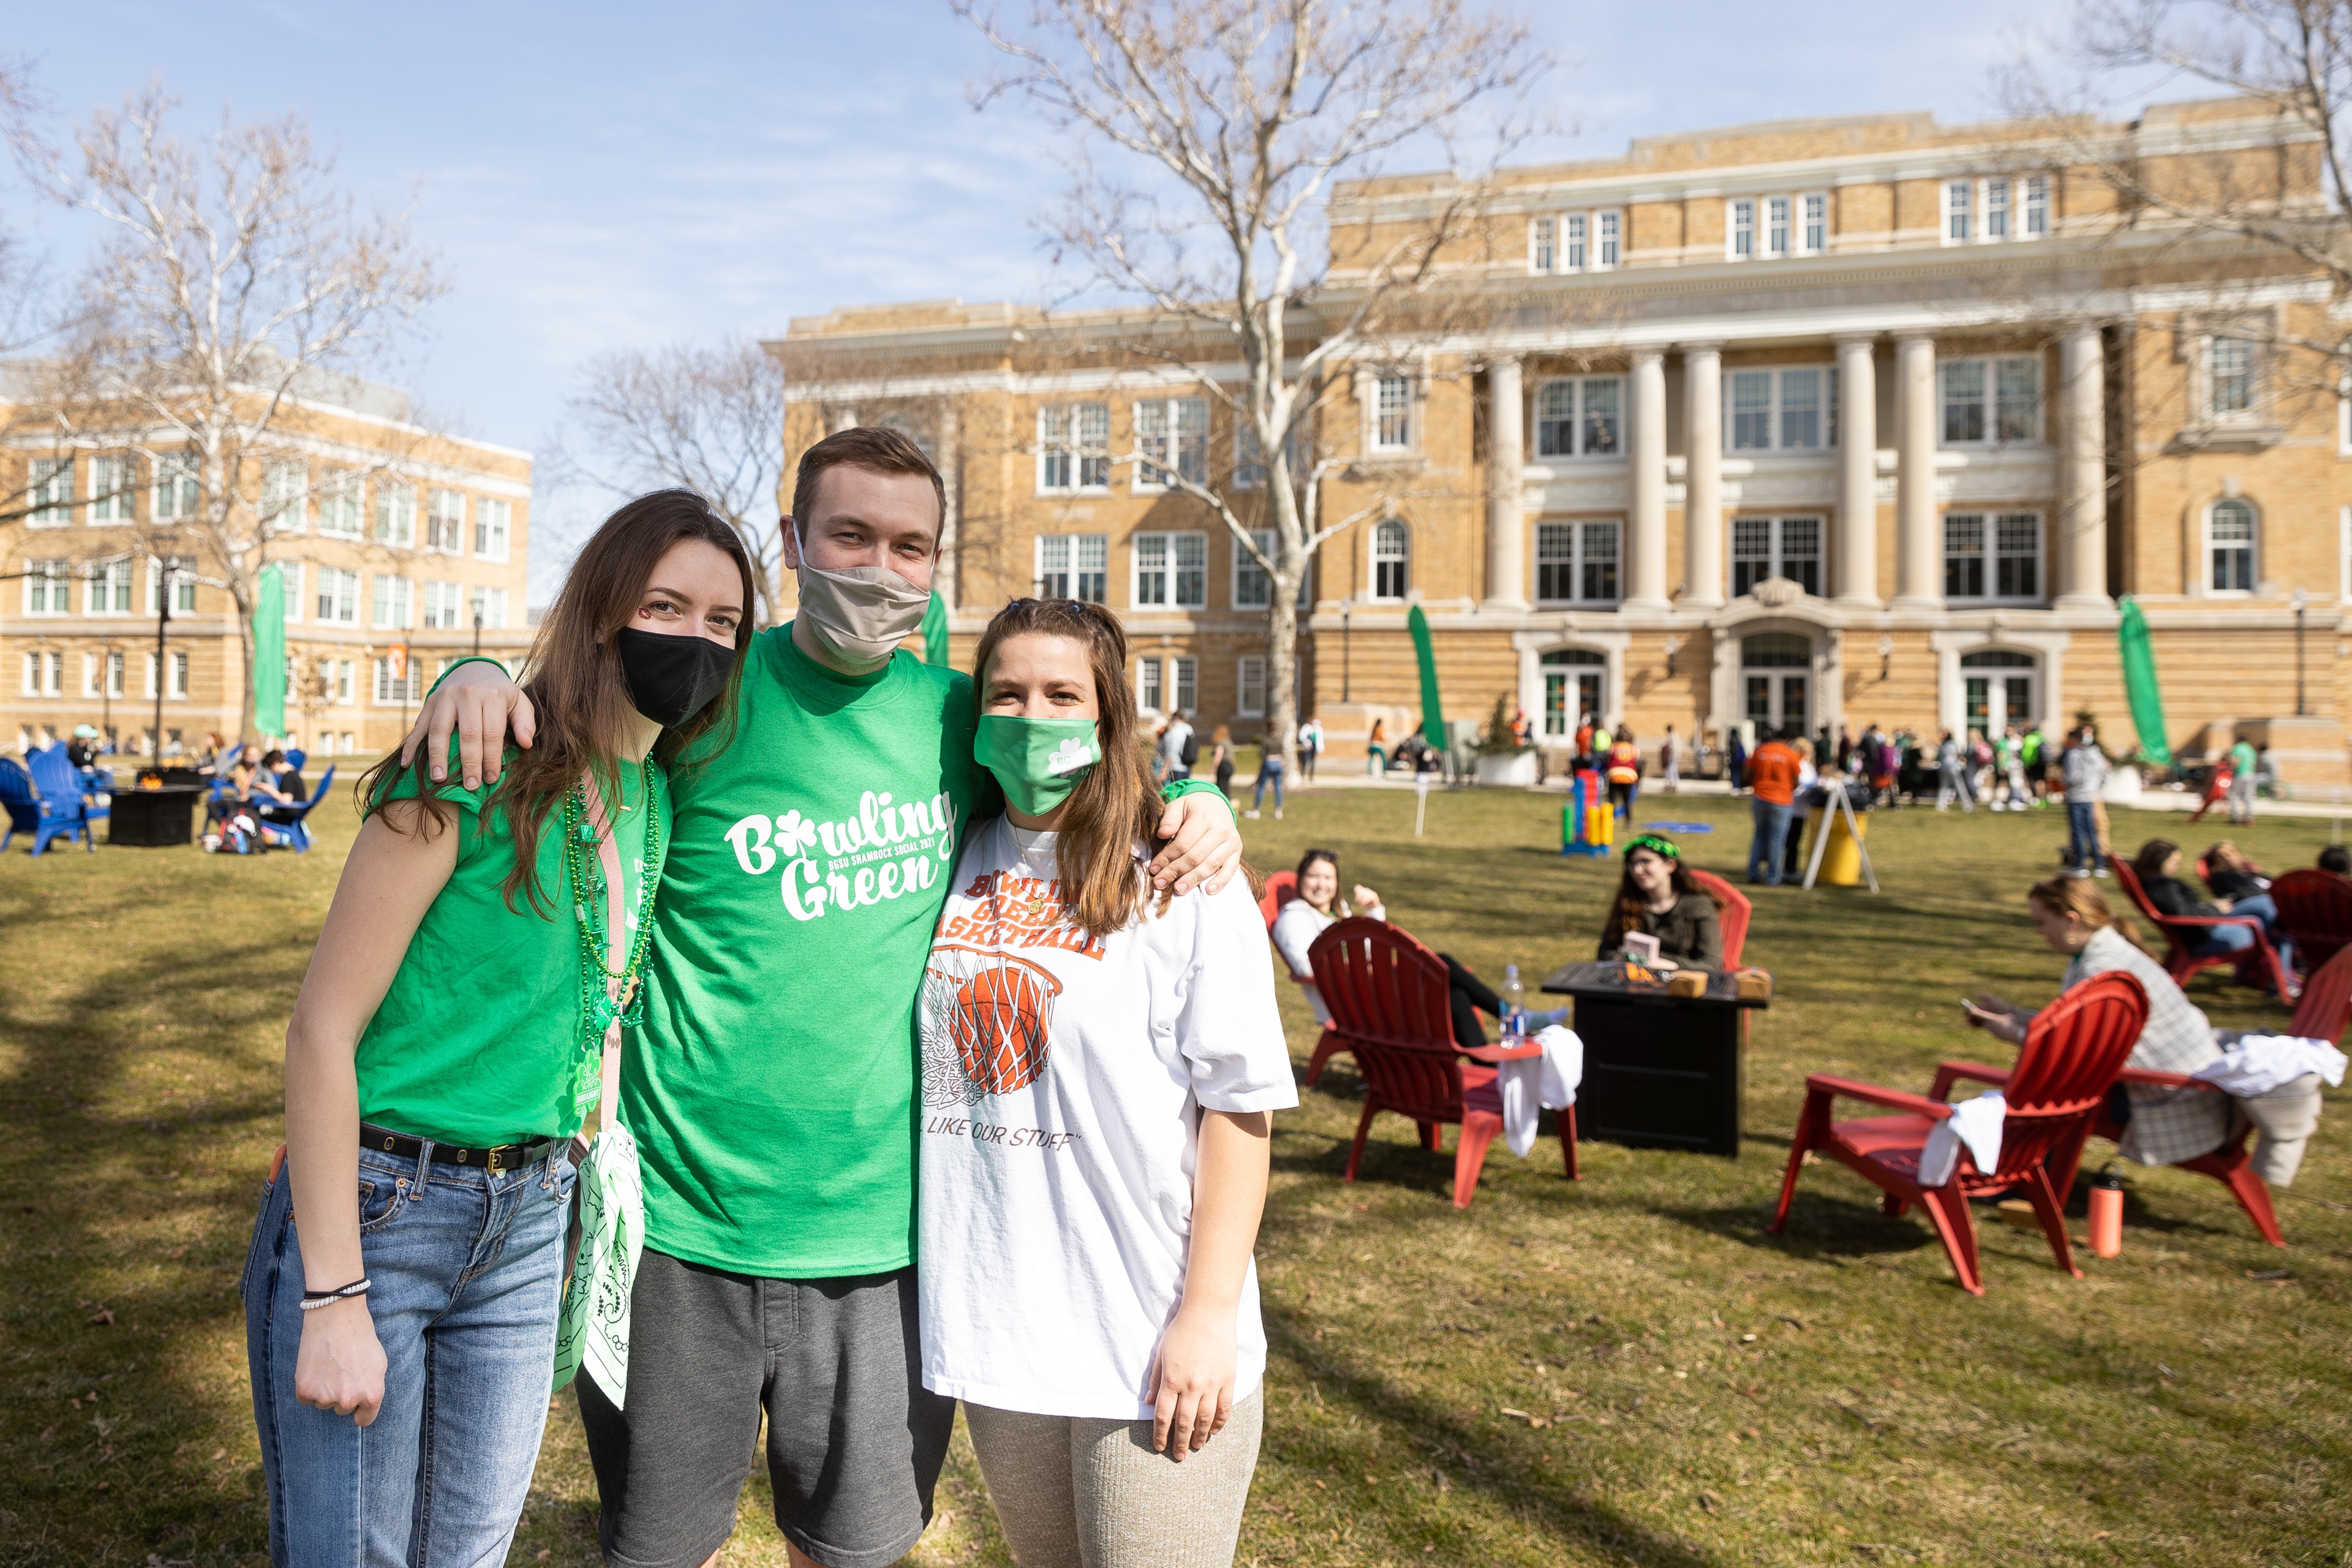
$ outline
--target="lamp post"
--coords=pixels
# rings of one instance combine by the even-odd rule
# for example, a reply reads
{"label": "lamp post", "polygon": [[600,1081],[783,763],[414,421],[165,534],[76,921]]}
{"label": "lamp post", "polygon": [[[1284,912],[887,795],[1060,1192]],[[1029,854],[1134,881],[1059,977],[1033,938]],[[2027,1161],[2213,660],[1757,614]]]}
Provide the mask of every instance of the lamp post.
{"label": "lamp post", "polygon": [[1352,596],[1344,596],[1340,603],[1343,626],[1343,660],[1342,703],[1351,701],[1351,626]]}
{"label": "lamp post", "polygon": [[168,679],[166,666],[166,643],[174,563],[167,556],[160,563],[158,581],[158,625],[155,660],[155,711],[151,744],[151,760],[160,766],[163,754],[163,700]]}
{"label": "lamp post", "polygon": [[474,611],[472,619],[473,628],[473,636],[472,653],[478,656],[480,651],[480,640],[483,625],[483,614],[478,606]]}
{"label": "lamp post", "polygon": [[2294,591],[2293,601],[2295,621],[2296,714],[2299,718],[2308,716],[2306,695],[2305,648],[2308,595],[2305,589],[2298,588]]}

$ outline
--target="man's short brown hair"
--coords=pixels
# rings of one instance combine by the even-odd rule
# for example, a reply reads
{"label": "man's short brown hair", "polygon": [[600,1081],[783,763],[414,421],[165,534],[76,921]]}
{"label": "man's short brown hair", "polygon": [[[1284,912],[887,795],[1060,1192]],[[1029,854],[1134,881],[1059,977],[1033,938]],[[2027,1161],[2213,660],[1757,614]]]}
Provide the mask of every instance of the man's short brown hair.
{"label": "man's short brown hair", "polygon": [[945,499],[943,477],[923,451],[905,433],[888,426],[858,426],[837,431],[806,450],[800,458],[793,498],[793,515],[796,531],[803,540],[821,475],[835,466],[848,466],[878,473],[928,476],[939,499],[940,527],[944,526]]}

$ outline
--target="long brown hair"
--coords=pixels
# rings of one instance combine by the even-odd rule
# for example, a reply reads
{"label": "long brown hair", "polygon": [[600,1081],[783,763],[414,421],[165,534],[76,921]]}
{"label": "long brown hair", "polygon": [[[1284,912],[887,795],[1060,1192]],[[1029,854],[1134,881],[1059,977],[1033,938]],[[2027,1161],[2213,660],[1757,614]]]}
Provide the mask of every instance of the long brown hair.
{"label": "long brown hair", "polygon": [[2029,890],[2028,899],[2056,914],[2074,913],[2089,931],[2111,927],[2134,946],[2147,951],[2131,921],[2113,912],[2099,890],[2086,879],[2060,874],[2035,883]]}
{"label": "long brown hair", "polygon": [[[636,498],[614,512],[582,549],[530,648],[523,685],[537,721],[534,742],[505,765],[498,788],[484,808],[503,810],[516,856],[502,889],[509,910],[521,896],[542,916],[552,910],[537,877],[538,837],[545,820],[583,774],[593,772],[607,799],[619,795],[617,758],[636,714],[620,664],[616,634],[628,626],[659,563],[677,544],[695,541],[709,543],[733,561],[740,575],[743,614],[736,633],[736,662],[722,694],[682,723],[664,730],[655,748],[656,758],[668,764],[692,746],[696,760],[704,759],[730,741],[744,658],[751,638],[755,572],[737,531],[692,491],[674,488]],[[428,836],[449,825],[456,809],[428,779],[429,760],[421,745],[410,764],[417,802],[414,827]],[[383,811],[385,792],[403,769],[396,752],[370,770],[358,787],[364,815]]]}
{"label": "long brown hair", "polygon": [[1640,931],[1648,900],[1632,879],[1630,862],[1633,855],[1637,852],[1657,855],[1670,868],[1670,884],[1678,900],[1697,895],[1700,891],[1678,856],[1663,855],[1638,841],[1626,846],[1620,882],[1601,940],[1602,952],[1614,952],[1629,931]]}
{"label": "long brown hair", "polygon": [[1153,842],[1161,809],[1139,740],[1140,724],[1134,694],[1127,679],[1127,641],[1123,631],[1107,611],[1078,600],[1015,599],[995,616],[980,639],[973,666],[984,714],[989,668],[996,650],[1009,638],[1028,634],[1066,638],[1086,648],[1097,706],[1097,741],[1102,758],[1073,789],[1057,825],[1056,858],[1067,917],[1094,939],[1107,938],[1139,919],[1147,902],[1147,883],[1136,846]]}
{"label": "long brown hair", "polygon": [[2179,847],[2171,841],[2158,837],[2147,840],[2133,858],[2132,866],[2144,886],[2152,879],[2163,876],[2165,864],[2172,856],[2179,852]]}

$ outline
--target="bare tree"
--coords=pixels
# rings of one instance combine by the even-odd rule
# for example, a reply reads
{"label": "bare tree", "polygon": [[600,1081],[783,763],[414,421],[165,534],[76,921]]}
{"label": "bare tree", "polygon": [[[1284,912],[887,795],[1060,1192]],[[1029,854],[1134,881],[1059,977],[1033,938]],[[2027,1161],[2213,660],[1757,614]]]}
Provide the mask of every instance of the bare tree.
{"label": "bare tree", "polygon": [[615,494],[634,494],[652,485],[679,486],[698,492],[737,530],[758,571],[756,620],[763,625],[775,622],[782,557],[778,525],[785,384],[782,364],[756,342],[730,340],[712,347],[680,343],[654,351],[618,351],[597,356],[583,369],[580,390],[566,407],[595,457],[569,458],[570,467]]}
{"label": "bare tree", "polygon": [[[1347,235],[1338,276],[1324,205],[1338,181],[1375,174],[1385,157],[1402,151],[1458,173],[1457,141],[1479,107],[1515,97],[1547,66],[1523,23],[1456,0],[1032,0],[1025,26],[1011,28],[981,0],[953,3],[1012,63],[978,100],[1015,93],[1082,142],[1070,198],[1052,237],[1111,289],[1147,302],[1150,322],[1117,346],[1123,355],[1187,378],[1255,439],[1275,549],[1262,551],[1221,484],[1138,449],[1118,459],[1206,505],[1271,579],[1266,642],[1270,682],[1267,744],[1293,762],[1297,597],[1318,547],[1382,504],[1330,521],[1320,517],[1320,487],[1343,459],[1299,454],[1293,439],[1312,437],[1319,406],[1345,386],[1344,367],[1381,353],[1391,336],[1412,331],[1450,247],[1476,228],[1479,181],[1433,177],[1433,213],[1392,234],[1363,226]],[[1119,155],[1150,183],[1139,189],[1093,164],[1097,148]]]}
{"label": "bare tree", "polygon": [[200,142],[181,142],[166,125],[174,104],[153,84],[116,110],[97,110],[76,133],[70,153],[50,145],[23,116],[10,125],[15,153],[38,194],[59,205],[96,217],[105,235],[79,280],[68,381],[112,429],[136,432],[131,445],[167,462],[185,462],[179,516],[142,524],[137,542],[150,552],[195,554],[201,576],[227,591],[236,609],[247,677],[240,709],[239,733],[251,727],[252,616],[262,570],[300,491],[270,488],[270,465],[299,460],[307,450],[298,399],[341,400],[353,376],[393,355],[422,309],[445,289],[433,265],[411,242],[404,216],[361,216],[333,182],[334,167],[299,119],[223,124]]}

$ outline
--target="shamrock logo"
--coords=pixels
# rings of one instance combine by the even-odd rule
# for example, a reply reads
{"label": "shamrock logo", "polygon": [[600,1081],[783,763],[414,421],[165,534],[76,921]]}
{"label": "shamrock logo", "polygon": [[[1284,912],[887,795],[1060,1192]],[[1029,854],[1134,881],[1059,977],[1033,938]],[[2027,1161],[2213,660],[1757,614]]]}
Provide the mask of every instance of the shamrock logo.
{"label": "shamrock logo", "polygon": [[820,840],[817,826],[814,819],[805,818],[797,808],[776,819],[773,838],[779,850],[788,857],[797,857],[814,848]]}
{"label": "shamrock logo", "polygon": [[1089,747],[1083,738],[1073,736],[1063,740],[1047,759],[1046,771],[1049,775],[1059,776],[1090,765],[1094,760]]}

